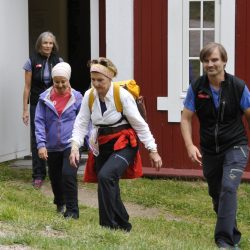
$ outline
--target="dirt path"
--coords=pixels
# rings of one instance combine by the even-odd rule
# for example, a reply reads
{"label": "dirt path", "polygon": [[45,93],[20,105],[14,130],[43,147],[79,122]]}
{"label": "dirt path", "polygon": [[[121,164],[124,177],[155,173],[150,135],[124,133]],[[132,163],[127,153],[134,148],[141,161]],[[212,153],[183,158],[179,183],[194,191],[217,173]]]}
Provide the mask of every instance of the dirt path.
{"label": "dirt path", "polygon": [[[128,212],[131,217],[156,218],[159,216],[163,216],[167,220],[171,220],[180,221],[181,219],[174,216],[160,209],[156,208],[147,208],[133,203],[127,202],[126,201],[125,205]],[[97,208],[98,208],[97,193],[95,190],[80,186],[78,190],[78,195],[79,203],[90,207]],[[27,246],[16,244],[10,246],[6,245],[0,245],[0,250],[31,250],[35,249],[28,246]],[[41,188],[41,192],[45,195],[52,198],[53,194],[49,183],[45,183]],[[10,236],[13,232],[12,232],[6,228],[0,223],[1,228],[4,228],[4,230],[0,232],[0,237]],[[45,232],[47,236],[50,235],[57,236],[58,238],[58,233],[56,230],[55,232],[49,228],[46,228],[46,232]]]}
{"label": "dirt path", "polygon": [[[157,208],[147,208],[133,203],[127,202],[125,203],[124,203],[126,208],[128,212],[131,217],[155,218],[161,215],[162,215],[168,220],[174,220],[178,221],[181,219],[176,217]],[[79,187],[78,192],[78,199],[80,204],[83,204],[90,207],[97,208],[98,208],[97,192],[95,190],[84,188],[86,187]],[[50,184],[46,184],[42,186],[41,190],[44,194],[48,196],[52,196],[53,195],[51,189]]]}
{"label": "dirt path", "polygon": [[9,246],[1,245],[0,246],[0,250],[32,250],[32,248],[16,244],[16,245]]}

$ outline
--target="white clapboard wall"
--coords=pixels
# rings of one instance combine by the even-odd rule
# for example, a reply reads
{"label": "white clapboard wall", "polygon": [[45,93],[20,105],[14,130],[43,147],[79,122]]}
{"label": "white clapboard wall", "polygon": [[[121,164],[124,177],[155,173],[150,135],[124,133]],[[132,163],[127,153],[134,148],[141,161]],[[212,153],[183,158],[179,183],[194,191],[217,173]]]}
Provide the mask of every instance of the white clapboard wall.
{"label": "white clapboard wall", "polygon": [[0,29],[1,33],[0,46],[1,53],[0,62],[0,140],[0,162],[15,159],[30,154],[30,150],[29,127],[25,127],[22,121],[22,96],[24,84],[24,72],[22,67],[29,54],[28,33],[28,0],[0,0]]}

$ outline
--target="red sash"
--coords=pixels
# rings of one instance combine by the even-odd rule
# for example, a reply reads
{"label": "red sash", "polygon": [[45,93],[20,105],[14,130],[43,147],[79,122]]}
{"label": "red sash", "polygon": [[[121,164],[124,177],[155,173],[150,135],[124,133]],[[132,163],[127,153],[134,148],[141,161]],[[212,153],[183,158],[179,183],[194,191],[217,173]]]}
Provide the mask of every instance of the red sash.
{"label": "red sash", "polygon": [[[129,144],[133,147],[137,147],[137,141],[136,134],[134,130],[130,128],[131,129],[126,129],[122,130],[117,133],[108,135],[103,135],[98,137],[98,141],[99,145],[106,143],[111,140],[115,138],[118,138],[115,144],[114,145],[114,151],[120,150],[124,148]],[[139,152],[138,150],[133,163],[126,170],[122,178],[129,179],[138,178],[142,176],[143,175],[142,168],[142,164],[141,157]],[[88,155],[88,159],[86,165],[83,180],[85,182],[92,182],[96,183],[97,181],[97,177],[96,173],[94,169],[94,156],[92,152],[90,151]]]}

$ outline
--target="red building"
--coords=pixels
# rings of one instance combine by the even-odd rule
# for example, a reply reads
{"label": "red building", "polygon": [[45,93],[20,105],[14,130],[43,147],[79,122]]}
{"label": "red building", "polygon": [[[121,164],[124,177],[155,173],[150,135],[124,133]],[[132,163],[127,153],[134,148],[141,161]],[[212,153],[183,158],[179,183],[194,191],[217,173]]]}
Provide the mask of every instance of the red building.
{"label": "red building", "polygon": [[[157,140],[159,147],[159,151],[163,159],[163,167],[160,173],[156,173],[154,169],[150,168],[146,153],[143,154],[144,166],[144,174],[175,176],[202,176],[202,172],[200,168],[196,166],[188,159],[185,147],[181,136],[179,120],[181,114],[168,114],[175,110],[176,113],[180,112],[180,109],[172,107],[176,104],[176,100],[172,100],[171,96],[174,92],[169,85],[180,85],[177,89],[177,102],[183,99],[190,78],[190,74],[197,75],[202,70],[198,62],[198,52],[206,42],[213,41],[218,41],[225,45],[229,55],[230,66],[229,64],[226,69],[235,74],[246,81],[249,88],[250,86],[250,63],[248,59],[250,55],[250,27],[248,24],[248,14],[250,14],[250,4],[248,0],[225,1],[194,1],[134,0],[134,35],[135,66],[134,70],[135,78],[142,86],[143,93],[146,97],[149,120],[149,123]],[[199,126],[196,120],[193,125],[193,134],[195,142],[199,144]],[[243,177],[250,180],[250,168],[249,164]],[[161,96],[168,96],[165,103],[161,98]],[[164,103],[168,107],[168,111],[163,111]],[[189,73],[189,79],[185,77],[185,72]],[[193,68],[193,72],[189,71],[191,65]],[[178,67],[177,71],[174,67]]]}

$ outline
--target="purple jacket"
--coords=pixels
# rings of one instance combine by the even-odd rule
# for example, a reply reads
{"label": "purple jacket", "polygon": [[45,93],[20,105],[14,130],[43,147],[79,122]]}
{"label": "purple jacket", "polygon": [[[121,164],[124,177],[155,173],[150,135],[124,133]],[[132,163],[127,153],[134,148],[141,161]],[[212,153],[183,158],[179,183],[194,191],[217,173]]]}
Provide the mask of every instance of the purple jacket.
{"label": "purple jacket", "polygon": [[68,141],[71,137],[74,123],[76,116],[80,109],[82,98],[82,94],[79,92],[71,88],[71,96],[60,117],[59,116],[55,108],[53,103],[50,99],[50,94],[52,87],[45,91],[40,95],[38,103],[36,108],[35,121],[35,132],[37,144],[37,148],[46,147],[49,152],[63,151],[72,145]]}

